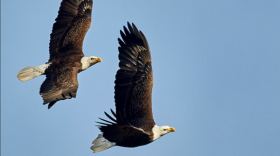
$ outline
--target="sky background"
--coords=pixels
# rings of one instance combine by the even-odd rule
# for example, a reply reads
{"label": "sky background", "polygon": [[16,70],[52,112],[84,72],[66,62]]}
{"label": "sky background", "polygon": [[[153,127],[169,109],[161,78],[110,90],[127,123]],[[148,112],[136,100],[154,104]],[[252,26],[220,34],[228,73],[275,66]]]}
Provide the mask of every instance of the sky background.
{"label": "sky background", "polygon": [[158,0],[123,0],[119,1],[105,0],[94,0],[92,15],[92,24],[85,38],[83,49],[86,56],[97,56],[102,58],[103,62],[93,66],[78,76],[79,84],[77,98],[57,102],[49,111],[38,93],[40,87],[46,76],[41,76],[26,82],[20,82],[17,78],[17,72],[28,66],[41,65],[49,60],[49,42],[53,24],[57,15],[61,0],[44,1],[28,0],[3,0],[1,6],[1,156],[55,156],[70,155],[89,156],[94,154],[90,149],[91,143],[100,132],[95,123],[99,117],[105,118],[104,112],[114,108],[114,86],[115,74],[118,68],[118,42],[119,32],[128,21],[133,23],[145,34],[150,46],[153,64],[154,78],[153,96],[152,100],[154,118],[157,125],[169,125],[176,129],[176,133],[170,133],[148,145],[135,148],[114,147],[96,154],[101,156],[124,155],[142,156],[147,155],[156,155],[167,156],[183,154],[189,156],[279,156],[280,150],[280,10],[280,0],[237,0],[233,1],[225,0],[178,0],[174,1]]}

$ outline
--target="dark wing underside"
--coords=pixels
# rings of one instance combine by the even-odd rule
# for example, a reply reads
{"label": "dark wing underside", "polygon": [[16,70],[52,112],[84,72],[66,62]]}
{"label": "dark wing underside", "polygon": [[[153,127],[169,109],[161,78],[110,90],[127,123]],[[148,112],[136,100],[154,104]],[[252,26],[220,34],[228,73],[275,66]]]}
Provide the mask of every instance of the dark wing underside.
{"label": "dark wing underside", "polygon": [[[57,101],[62,100],[69,99],[73,97],[75,98],[78,87],[78,84],[77,75],[79,71],[81,65],[77,63],[76,62],[76,66],[74,65],[70,65],[66,63],[61,62],[61,64],[51,64],[50,68],[48,68],[46,72],[51,71],[52,74],[47,74],[45,80],[41,86],[40,90],[40,94],[45,102],[42,104],[48,104],[49,102],[48,108],[51,108]],[[57,69],[59,70],[54,70]]]}
{"label": "dark wing underside", "polygon": [[117,116],[111,109],[111,111],[115,118],[111,117],[110,115],[105,112],[106,116],[112,121],[105,120],[101,118],[98,118],[104,122],[96,122],[102,125],[98,126],[102,132],[104,137],[111,142],[115,142],[117,146],[130,147],[135,147],[148,144],[148,143],[152,142],[153,137],[142,130],[135,127],[130,124],[126,119],[121,117],[122,116]]}
{"label": "dark wing underside", "polygon": [[116,110],[117,116],[122,116],[127,119],[130,124],[136,127],[141,128],[146,131],[151,131],[155,124],[153,119],[151,98],[152,94],[153,80],[153,75],[151,57],[149,46],[147,41],[143,33],[137,29],[133,23],[132,26],[128,22],[128,30],[124,26],[124,33],[121,31],[122,40],[118,39],[120,47],[119,48],[119,70],[117,71],[115,83],[115,96]]}
{"label": "dark wing underside", "polygon": [[49,109],[56,102],[60,100],[68,99],[76,96],[76,94],[78,87],[77,75],[80,70],[82,66],[81,62],[81,58],[84,57],[83,50],[82,52],[83,41],[88,30],[90,28],[91,22],[92,0],[63,0],[60,7],[56,21],[53,26],[53,30],[51,34],[51,38],[49,48],[50,53],[50,57],[49,62],[51,63],[46,72],[46,79],[41,86],[40,93],[41,94],[45,104],[49,103]]}

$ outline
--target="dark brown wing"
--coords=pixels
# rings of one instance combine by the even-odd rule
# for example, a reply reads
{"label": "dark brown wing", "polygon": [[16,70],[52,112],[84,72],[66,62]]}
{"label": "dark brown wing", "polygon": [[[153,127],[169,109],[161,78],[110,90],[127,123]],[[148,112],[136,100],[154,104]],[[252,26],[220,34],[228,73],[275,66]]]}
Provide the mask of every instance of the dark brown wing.
{"label": "dark brown wing", "polygon": [[91,23],[92,0],[63,0],[60,7],[57,18],[56,18],[51,35],[50,44],[49,46],[50,56],[49,62],[51,62],[55,59],[60,59],[60,58],[68,55],[69,50],[73,49],[78,50],[75,52],[79,55],[83,55],[82,48],[84,38],[87,32],[90,27]]}
{"label": "dark brown wing", "polygon": [[149,46],[147,41],[143,33],[137,29],[133,23],[132,26],[128,23],[128,30],[124,26],[124,33],[121,31],[122,40],[118,39],[120,45],[119,50],[119,70],[117,71],[115,83],[115,96],[116,110],[117,116],[122,116],[127,119],[130,124],[136,127],[141,128],[146,131],[151,131],[155,124],[153,117],[152,110],[152,105],[151,101],[153,82],[153,75],[151,57]]}
{"label": "dark brown wing", "polygon": [[117,146],[130,147],[135,147],[148,144],[149,143],[153,141],[153,136],[148,133],[144,132],[140,129],[133,126],[127,121],[127,119],[121,117],[121,116],[117,116],[111,109],[112,114],[114,115],[115,119],[105,112],[106,116],[110,119],[110,121],[100,118],[98,118],[104,122],[96,122],[100,124],[99,129],[103,132],[103,136],[108,140],[111,142],[115,142]]}
{"label": "dark brown wing", "polygon": [[69,64],[61,62],[61,64],[55,63],[56,64],[51,64],[49,68],[46,71],[46,78],[42,85],[41,84],[40,93],[44,101],[43,105],[44,104],[49,104],[48,108],[51,108],[56,102],[60,100],[69,99],[73,97],[75,98],[78,87],[78,84],[77,75],[79,71],[81,64],[75,63],[76,65]]}

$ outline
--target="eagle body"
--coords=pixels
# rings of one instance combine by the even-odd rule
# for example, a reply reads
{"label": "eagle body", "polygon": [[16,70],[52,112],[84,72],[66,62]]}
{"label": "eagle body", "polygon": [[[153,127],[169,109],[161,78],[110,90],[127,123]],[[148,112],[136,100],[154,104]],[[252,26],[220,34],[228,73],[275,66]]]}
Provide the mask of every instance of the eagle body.
{"label": "eagle body", "polygon": [[41,86],[40,90],[40,94],[44,100],[43,104],[49,104],[47,108],[51,108],[57,101],[62,100],[69,99],[76,96],[78,85],[77,74],[82,71],[99,62],[101,62],[101,59],[95,56],[87,57],[84,56],[82,49],[84,39],[87,32],[90,27],[91,23],[92,0],[63,0],[61,4],[59,9],[57,18],[54,20],[56,21],[53,25],[53,29],[51,34],[49,46],[49,55],[50,53],[49,61],[45,64],[38,66],[27,67],[20,71],[17,78],[21,81],[26,81],[41,75],[46,75],[46,79]]}
{"label": "eagle body", "polygon": [[98,152],[114,146],[131,147],[135,147],[149,144],[150,143],[164,135],[170,132],[175,132],[174,128],[167,126],[157,126],[154,121],[152,111],[152,103],[153,73],[150,49],[147,41],[143,33],[137,29],[133,23],[132,26],[128,23],[128,29],[124,26],[124,32],[121,30],[121,35],[122,39],[118,38],[119,44],[119,69],[116,74],[115,87],[115,99],[116,113],[111,109],[112,116],[105,112],[105,115],[111,120],[107,120],[100,118],[98,118],[104,122],[97,122],[102,133],[92,142],[94,144],[90,147],[94,152]]}

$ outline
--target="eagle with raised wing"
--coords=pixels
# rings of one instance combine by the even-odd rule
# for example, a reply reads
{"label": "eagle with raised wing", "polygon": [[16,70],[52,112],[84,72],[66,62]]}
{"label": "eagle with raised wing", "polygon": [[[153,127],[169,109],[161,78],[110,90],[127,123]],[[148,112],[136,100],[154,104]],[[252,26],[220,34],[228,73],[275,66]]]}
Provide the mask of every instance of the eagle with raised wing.
{"label": "eagle with raised wing", "polygon": [[91,25],[92,0],[63,0],[60,7],[57,18],[55,19],[55,23],[53,24],[53,28],[50,39],[49,50],[50,57],[48,62],[42,65],[36,66],[27,67],[21,70],[18,74],[18,79],[23,82],[31,79],[41,75],[46,75],[46,79],[41,86],[40,90],[40,94],[44,100],[43,104],[49,104],[47,108],[51,108],[56,102],[60,100],[71,99],[72,97],[76,97],[78,86],[77,74],[82,71],[97,63],[103,61],[99,58],[94,56],[86,57],[84,56],[82,48],[84,39],[87,32]]}
{"label": "eagle with raised wing", "polygon": [[99,122],[99,128],[103,134],[99,134],[97,138],[92,143],[91,149],[95,152],[98,152],[114,146],[131,147],[135,147],[149,144],[162,136],[170,132],[175,132],[174,127],[164,126],[157,126],[154,121],[152,111],[152,101],[153,73],[150,49],[147,41],[143,33],[137,29],[133,23],[132,26],[128,23],[128,29],[124,26],[124,33],[121,31],[122,40],[118,38],[119,44],[119,70],[117,71],[115,83],[115,99],[116,113],[111,109],[112,116],[111,116],[105,112],[105,114],[111,121],[99,118],[105,122]]}

